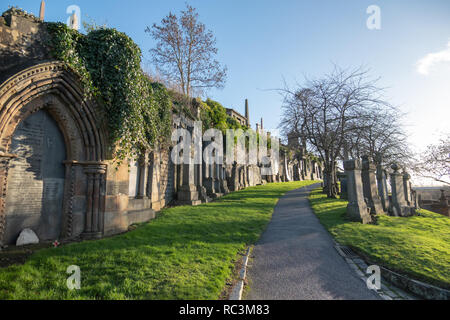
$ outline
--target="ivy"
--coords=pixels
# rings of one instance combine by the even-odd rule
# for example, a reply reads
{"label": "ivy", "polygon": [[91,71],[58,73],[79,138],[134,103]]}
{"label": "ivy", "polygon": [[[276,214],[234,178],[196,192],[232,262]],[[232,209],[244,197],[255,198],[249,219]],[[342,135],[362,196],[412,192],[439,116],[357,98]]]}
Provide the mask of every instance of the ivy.
{"label": "ivy", "polygon": [[93,30],[85,35],[69,28],[63,23],[46,23],[50,36],[51,55],[56,59],[63,61],[73,71],[77,74],[83,87],[86,98],[95,98],[103,108],[103,115],[108,125],[110,142],[115,146],[114,157],[119,164],[127,158],[136,158],[142,150],[148,150],[157,143],[166,141],[171,129],[171,115],[172,105],[168,92],[162,85],[154,83],[144,74],[141,68],[141,50],[127,35],[114,29],[104,28]]}

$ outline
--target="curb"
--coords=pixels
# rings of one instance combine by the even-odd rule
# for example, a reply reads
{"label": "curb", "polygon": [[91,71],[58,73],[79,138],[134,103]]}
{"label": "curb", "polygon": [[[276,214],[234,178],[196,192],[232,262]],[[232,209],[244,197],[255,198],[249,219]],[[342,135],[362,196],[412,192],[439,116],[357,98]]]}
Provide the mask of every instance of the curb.
{"label": "curb", "polygon": [[247,272],[247,268],[250,252],[250,246],[247,250],[245,257],[244,255],[243,265],[239,273],[239,280],[235,286],[233,288],[228,300],[241,300],[244,287],[244,283],[246,278]]}
{"label": "curb", "polygon": [[[335,242],[335,248],[339,255],[343,257],[346,262],[349,266],[366,285],[367,277],[366,272],[368,265],[363,259],[348,247],[340,245]],[[380,267],[382,279],[381,280],[381,290],[373,290],[384,300],[416,300],[417,298],[399,288],[395,286],[396,284],[389,283],[385,280],[391,280],[387,277],[385,277],[383,267]]]}
{"label": "curb", "polygon": [[[380,269],[382,278],[382,290],[377,290],[377,292],[384,300],[395,300],[402,299],[413,300],[417,299],[438,300],[450,300],[450,291],[416,280],[410,278],[406,276],[399,274],[380,265]],[[346,261],[349,265],[358,275],[363,281],[366,281],[365,271],[368,267],[367,263],[348,247],[335,243],[335,248],[338,252]]]}
{"label": "curb", "polygon": [[425,299],[432,300],[450,300],[450,291],[445,289],[440,288],[417,280],[411,279],[405,276],[399,274],[383,267],[380,267],[381,271],[381,275],[387,279],[392,283],[404,289],[409,291],[418,296]]}

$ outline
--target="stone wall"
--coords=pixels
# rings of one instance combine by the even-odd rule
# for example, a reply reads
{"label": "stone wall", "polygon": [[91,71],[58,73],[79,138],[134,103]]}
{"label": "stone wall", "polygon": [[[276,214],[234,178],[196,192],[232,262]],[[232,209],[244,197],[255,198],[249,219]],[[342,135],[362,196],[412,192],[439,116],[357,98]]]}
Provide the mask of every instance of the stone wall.
{"label": "stone wall", "polygon": [[[175,142],[143,152],[138,159],[119,165],[112,156],[113,145],[108,142],[108,132],[100,119],[100,106],[94,101],[86,101],[78,79],[61,61],[51,61],[45,42],[48,37],[44,24],[32,16],[26,16],[19,12],[9,11],[0,20],[0,50],[1,54],[0,75],[0,189],[0,244],[13,244],[22,229],[31,228],[44,240],[84,238],[93,239],[127,231],[130,225],[153,219],[158,211],[170,204],[185,204],[194,205],[210,201],[229,192],[270,182],[315,179],[321,178],[320,165],[312,161],[281,155],[279,172],[271,175],[261,175],[262,165],[174,164],[170,156]],[[194,120],[191,115],[173,113],[172,129],[183,128],[194,134]],[[195,146],[203,150],[206,146],[201,139]],[[195,104],[189,114],[198,115]]]}
{"label": "stone wall", "polygon": [[26,68],[49,59],[48,49],[46,45],[47,37],[45,30],[45,25],[33,16],[13,11],[16,9],[10,9],[4,13],[0,20],[0,54],[1,58],[0,67],[0,82],[4,81],[11,76],[20,71]]}

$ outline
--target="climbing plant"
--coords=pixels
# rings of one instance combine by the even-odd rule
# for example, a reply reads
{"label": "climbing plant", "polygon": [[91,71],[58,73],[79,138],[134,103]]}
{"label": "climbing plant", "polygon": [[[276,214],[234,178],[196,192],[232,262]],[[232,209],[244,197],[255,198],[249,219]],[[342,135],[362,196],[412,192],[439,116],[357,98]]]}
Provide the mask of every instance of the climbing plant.
{"label": "climbing plant", "polygon": [[114,156],[119,164],[125,159],[137,157],[141,151],[148,149],[156,143],[165,140],[170,133],[171,123],[171,102],[166,89],[161,85],[153,83],[143,72],[141,68],[141,51],[131,38],[115,29],[101,28],[93,30],[86,35],[70,29],[63,23],[47,23],[50,39],[51,54],[54,58],[65,62],[67,66],[78,75],[85,91],[86,98],[95,98],[103,108],[110,135],[110,140],[116,147]]}

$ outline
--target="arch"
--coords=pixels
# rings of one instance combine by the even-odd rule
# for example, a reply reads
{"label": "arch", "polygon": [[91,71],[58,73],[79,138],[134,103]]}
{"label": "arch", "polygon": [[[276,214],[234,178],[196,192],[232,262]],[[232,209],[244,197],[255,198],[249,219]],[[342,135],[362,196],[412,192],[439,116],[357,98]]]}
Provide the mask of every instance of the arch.
{"label": "arch", "polygon": [[[105,146],[105,138],[103,127],[98,118],[92,102],[84,98],[83,91],[76,76],[61,62],[48,62],[28,68],[5,81],[0,87],[0,152],[8,153],[11,137],[18,123],[32,113],[46,107],[59,124],[67,142],[78,140],[78,149],[69,151],[69,160],[88,161],[101,161],[105,160],[106,151]],[[57,102],[61,102],[64,108],[58,108]]]}
{"label": "arch", "polygon": [[[103,229],[103,222],[106,164],[106,131],[100,119],[99,110],[95,108],[96,104],[85,97],[81,86],[76,75],[63,62],[51,61],[30,67],[14,75],[0,85],[0,244],[2,241],[5,229],[5,201],[8,177],[8,168],[10,160],[16,156],[10,150],[13,135],[18,125],[30,115],[40,110],[46,110],[56,122],[64,138],[67,153],[64,193],[62,237],[67,238],[78,235],[77,229],[90,237],[100,237]],[[76,210],[83,210],[82,214]],[[83,226],[80,230],[80,222]]]}

